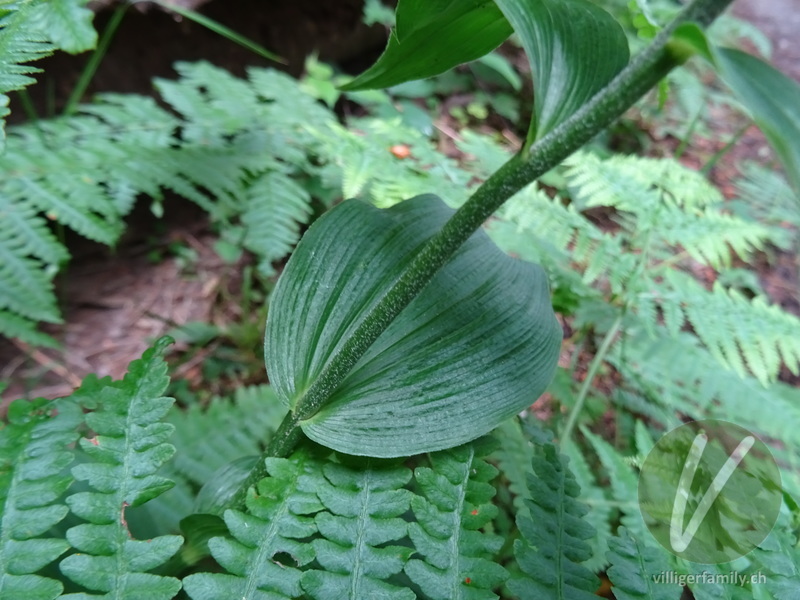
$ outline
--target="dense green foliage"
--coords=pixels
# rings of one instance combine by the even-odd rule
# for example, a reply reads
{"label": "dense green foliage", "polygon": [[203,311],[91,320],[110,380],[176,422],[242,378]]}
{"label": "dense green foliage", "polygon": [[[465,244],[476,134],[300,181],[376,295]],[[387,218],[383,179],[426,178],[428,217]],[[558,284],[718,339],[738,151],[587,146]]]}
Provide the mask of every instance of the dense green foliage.
{"label": "dense green foliage", "polygon": [[[166,395],[168,338],[161,339],[116,382],[90,376],[70,398],[12,402],[0,427],[0,599],[38,598],[393,599],[591,598],[606,581],[617,598],[679,599],[683,589],[657,574],[765,574],[769,580],[689,585],[694,598],[792,598],[798,574],[800,391],[780,379],[800,370],[800,319],[772,304],[745,263],[794,248],[800,212],[787,182],[757,164],[744,168],[731,203],[704,176],[672,160],[613,154],[598,141],[547,168],[539,182],[526,181],[478,232],[446,258],[430,241],[457,219],[468,195],[513,169],[560,133],[628,62],[623,32],[652,38],[675,6],[607,2],[626,30],[595,4],[577,0],[440,3],[401,0],[396,29],[381,61],[348,88],[375,87],[437,73],[496,47],[514,27],[530,56],[535,86],[545,85],[521,154],[514,156],[498,138],[464,129],[455,138],[458,159],[447,156],[432,144],[432,119],[412,101],[413,91],[337,91],[343,79],[313,60],[301,82],[269,69],[250,69],[245,80],[204,62],[176,64],[178,79],[156,81],[157,99],[131,95],[101,95],[72,115],[9,128],[0,172],[0,333],[36,344],[53,344],[36,323],[60,321],[51,281],[70,256],[52,221],[94,241],[114,246],[138,197],[145,197],[158,214],[165,192],[202,206],[225,246],[254,254],[262,282],[295,249],[271,298],[266,353],[270,384],[238,388],[231,397],[178,405]],[[637,503],[637,472],[657,437],[686,419],[732,419],[768,441],[781,465],[785,501],[777,526],[757,550],[729,565],[694,565],[667,552],[650,536]],[[0,93],[27,85],[25,62],[59,48],[75,52],[94,43],[83,2],[29,2],[0,9]],[[718,50],[692,28],[665,55],[690,48],[712,58]],[[666,111],[679,111],[689,80],[679,80]],[[553,308],[571,332],[558,367],[560,330]],[[405,308],[391,305],[406,281],[413,297]],[[574,41],[591,33],[604,43],[602,53]],[[446,265],[425,279],[418,257]],[[468,48],[475,29],[489,24],[493,35]],[[340,97],[357,109],[346,119],[332,109]],[[551,65],[567,75],[568,89],[552,84]],[[792,180],[794,146],[780,152]],[[544,409],[524,410],[547,388]],[[791,110],[755,119],[795,119]],[[445,64],[429,60],[433,51],[450,53]]]}

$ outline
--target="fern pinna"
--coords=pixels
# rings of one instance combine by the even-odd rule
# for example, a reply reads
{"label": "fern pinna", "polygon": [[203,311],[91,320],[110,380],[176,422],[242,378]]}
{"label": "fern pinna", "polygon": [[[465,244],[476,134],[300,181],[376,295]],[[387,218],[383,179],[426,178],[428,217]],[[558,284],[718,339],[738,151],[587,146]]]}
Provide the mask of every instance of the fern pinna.
{"label": "fern pinna", "polygon": [[36,82],[32,75],[41,71],[27,63],[43,58],[60,49],[72,53],[79,53],[94,47],[97,40],[97,34],[92,24],[93,12],[86,7],[87,0],[27,0],[22,2],[4,2],[0,16],[0,152],[3,147],[5,117],[9,114],[7,93],[14,90],[20,90]]}
{"label": "fern pinna", "polygon": [[180,588],[180,580],[147,572],[162,565],[178,551],[183,541],[178,535],[165,535],[146,540],[132,539],[126,521],[126,511],[145,503],[170,488],[172,482],[158,475],[157,471],[174,454],[174,447],[166,442],[174,427],[161,421],[174,400],[162,396],[168,383],[163,353],[171,340],[164,338],[130,366],[130,373],[121,383],[102,388],[93,411],[86,415],[86,425],[91,429],[91,437],[82,437],[80,444],[85,460],[72,469],[76,481],[86,482],[91,490],[74,493],[67,498],[67,503],[74,515],[86,521],[66,531],[66,539],[76,551],[61,562],[60,569],[72,581],[89,590],[101,592],[69,594],[68,598],[126,598],[145,596],[154,600],[173,598]]}
{"label": "fern pinna", "polygon": [[[180,547],[183,538],[169,534],[145,541],[132,539],[126,521],[126,511],[153,499],[173,484],[155,474],[175,449],[165,442],[173,427],[161,421],[173,401],[161,396],[168,382],[162,355],[170,340],[163,339],[130,366],[130,372],[122,382],[111,383],[90,378],[72,397],[50,403],[21,401],[12,405],[0,436],[2,452],[2,514],[0,595],[4,598],[128,598],[133,597],[172,598],[181,587],[178,579],[147,573],[167,561]],[[76,550],[58,564],[63,575],[77,586],[61,597],[65,582],[36,573],[68,550]],[[64,530],[56,526],[69,514],[84,521]],[[81,437],[79,448],[71,449],[83,426],[89,437]],[[90,490],[79,489],[73,481],[86,482]]]}
{"label": "fern pinna", "polygon": [[503,538],[481,530],[497,515],[497,508],[490,502],[495,493],[494,487],[489,483],[497,474],[497,470],[482,459],[491,448],[480,441],[471,444],[431,455],[431,467],[418,467],[415,472],[415,479],[422,494],[413,498],[411,506],[417,521],[409,526],[409,535],[421,558],[413,558],[406,566],[406,573],[421,589],[425,595],[433,600],[460,599],[489,599],[497,597],[491,590],[502,584],[508,576],[506,570],[492,560],[503,544]]}
{"label": "fern pinna", "polygon": [[70,548],[66,540],[46,535],[49,529],[64,519],[69,512],[62,495],[72,482],[67,470],[74,457],[69,448],[79,436],[78,428],[82,421],[81,408],[68,398],[52,402],[42,400],[31,402],[19,400],[9,406],[6,422],[0,432],[0,552],[0,597],[10,600],[22,600],[27,598],[50,599],[58,597],[64,587],[60,582],[36,573]]}
{"label": "fern pinna", "polygon": [[[184,589],[195,600],[217,600],[245,598],[271,598],[276,599],[298,598],[303,594],[300,583],[303,574],[297,567],[308,564],[315,556],[313,547],[301,540],[311,537],[317,530],[313,515],[323,507],[314,491],[322,476],[319,462],[305,450],[300,450],[289,459],[269,459],[267,467],[270,475],[249,492],[246,502],[247,512],[228,510],[223,517],[232,537],[216,537],[209,540],[209,548],[214,558],[228,573],[202,573],[190,575],[184,580]],[[275,556],[287,555],[294,564],[288,564]]]}
{"label": "fern pinna", "polygon": [[595,597],[594,593],[599,583],[595,575],[581,564],[591,557],[591,550],[586,540],[594,534],[591,526],[581,519],[588,509],[578,501],[579,490],[574,477],[567,468],[565,459],[552,444],[545,444],[542,448],[542,455],[533,457],[533,473],[527,476],[531,499],[525,501],[531,516],[520,516],[517,522],[523,539],[515,541],[515,552],[524,576],[510,581],[509,586],[514,593],[524,600],[528,599],[551,598],[555,600],[588,600]]}

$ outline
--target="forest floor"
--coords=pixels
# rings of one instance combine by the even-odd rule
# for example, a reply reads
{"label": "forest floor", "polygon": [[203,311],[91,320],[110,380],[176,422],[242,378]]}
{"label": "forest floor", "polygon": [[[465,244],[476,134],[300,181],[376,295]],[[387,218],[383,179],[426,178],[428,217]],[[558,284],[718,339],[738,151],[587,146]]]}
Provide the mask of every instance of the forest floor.
{"label": "forest floor", "polygon": [[[202,212],[184,202],[166,202],[164,219],[158,222],[143,205],[132,215],[127,233],[114,251],[76,239],[70,247],[74,259],[56,282],[65,324],[48,330],[64,345],[60,350],[38,350],[0,338],[0,379],[12,382],[3,395],[5,402],[17,397],[56,397],[68,395],[89,372],[119,378],[125,373],[128,363],[142,354],[151,341],[179,325],[192,322],[211,323],[224,330],[228,324],[247,319],[239,294],[242,284],[243,261],[235,265],[225,264],[213,250],[214,237]],[[737,0],[734,13],[755,23],[773,42],[773,64],[800,82],[800,0]],[[800,262],[795,255],[779,254],[772,264],[757,265],[763,286],[774,302],[800,315]],[[190,55],[159,57],[157,66],[139,79],[114,80],[113,57],[108,73],[100,72],[95,83],[97,90],[148,92],[152,75],[169,76],[160,71],[177,59],[195,59],[221,56],[218,41],[195,42]],[[323,55],[368,63],[382,43],[374,30],[366,30],[353,24],[351,10],[342,9],[337,16],[358,38],[358,47],[370,49],[359,57],[352,44],[325,37]],[[723,190],[734,174],[737,163],[744,158],[758,158],[766,143],[756,128],[752,126],[712,175]],[[178,367],[180,377],[199,382],[202,378],[201,365],[211,348],[199,351]],[[137,37],[136,27],[143,28],[154,18],[163,21],[166,15],[137,16],[130,29],[119,32],[120,44]],[[308,49],[284,40],[279,52],[293,58],[291,70],[296,70],[297,59]],[[249,57],[240,55],[237,50],[230,50],[221,64],[237,70]],[[296,36],[305,40],[313,39],[313,24],[306,24],[310,35]],[[60,67],[62,72],[70,72],[68,61]],[[124,50],[117,61],[128,61]],[[136,52],[133,40],[127,53]],[[212,2],[210,7],[229,4]],[[250,319],[253,328],[260,325]]]}

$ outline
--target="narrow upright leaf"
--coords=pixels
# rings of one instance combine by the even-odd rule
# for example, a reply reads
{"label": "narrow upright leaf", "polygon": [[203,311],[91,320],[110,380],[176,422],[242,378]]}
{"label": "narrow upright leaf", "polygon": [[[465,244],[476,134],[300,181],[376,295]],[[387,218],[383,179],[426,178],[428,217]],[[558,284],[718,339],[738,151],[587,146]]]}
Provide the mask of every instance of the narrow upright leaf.
{"label": "narrow upright leaf", "polygon": [[541,138],[574,113],[613,78],[627,64],[629,57],[628,43],[624,31],[613,17],[597,5],[587,0],[497,0],[498,5],[521,38],[531,64],[534,90],[534,111],[528,137],[529,143]]}
{"label": "narrow upright leaf", "polygon": [[[327,390],[328,399],[318,412],[300,421],[303,431],[316,442],[349,454],[383,457],[404,456],[451,447],[479,437],[532,403],[549,383],[555,367],[562,333],[551,308],[546,275],[539,267],[508,257],[479,230],[368,349],[337,387]],[[269,376],[279,397],[292,410],[304,409],[304,394],[328,364],[337,359],[344,344],[428,238],[440,229],[452,212],[436,196],[420,196],[383,211],[357,201],[345,201],[316,222],[301,241],[283,273],[273,297],[267,327],[265,351]]]}
{"label": "narrow upright leaf", "polygon": [[674,34],[676,52],[697,52],[714,65],[720,76],[749,111],[755,121],[777,153],[786,170],[788,178],[798,196],[800,196],[800,84],[763,61],[747,53],[738,50],[713,46],[699,27],[693,24],[684,24]]}
{"label": "narrow upright leaf", "polygon": [[400,0],[397,11],[397,27],[392,31],[386,50],[373,66],[342,89],[349,90],[358,90],[388,87],[412,80],[425,78],[440,74],[460,64],[474,60],[493,50],[511,34],[511,28],[493,0]]}

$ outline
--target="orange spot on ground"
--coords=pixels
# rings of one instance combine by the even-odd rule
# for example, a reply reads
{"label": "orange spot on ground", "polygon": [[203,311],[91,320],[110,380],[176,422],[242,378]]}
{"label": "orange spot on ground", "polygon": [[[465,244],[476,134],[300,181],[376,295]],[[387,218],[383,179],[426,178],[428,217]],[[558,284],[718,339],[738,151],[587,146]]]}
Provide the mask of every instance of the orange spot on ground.
{"label": "orange spot on ground", "polygon": [[405,159],[411,156],[411,152],[409,147],[405,145],[395,145],[390,148],[390,152],[398,159]]}

